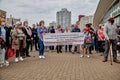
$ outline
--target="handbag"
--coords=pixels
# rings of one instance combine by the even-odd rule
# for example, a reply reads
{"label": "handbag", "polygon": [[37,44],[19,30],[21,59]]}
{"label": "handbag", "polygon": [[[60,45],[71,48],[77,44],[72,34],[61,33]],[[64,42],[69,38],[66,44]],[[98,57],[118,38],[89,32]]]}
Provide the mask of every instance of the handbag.
{"label": "handbag", "polygon": [[7,58],[9,58],[14,56],[14,50],[11,48],[9,48],[7,52]]}
{"label": "handbag", "polygon": [[88,38],[84,41],[87,43],[92,43],[92,42],[91,38]]}

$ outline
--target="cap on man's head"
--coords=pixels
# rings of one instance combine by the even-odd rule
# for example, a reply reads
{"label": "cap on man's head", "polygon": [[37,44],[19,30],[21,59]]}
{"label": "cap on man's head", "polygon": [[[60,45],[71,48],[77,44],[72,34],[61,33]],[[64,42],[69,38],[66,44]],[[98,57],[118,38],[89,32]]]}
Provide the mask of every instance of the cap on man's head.
{"label": "cap on man's head", "polygon": [[114,19],[114,17],[111,17],[107,20],[109,21],[113,21]]}

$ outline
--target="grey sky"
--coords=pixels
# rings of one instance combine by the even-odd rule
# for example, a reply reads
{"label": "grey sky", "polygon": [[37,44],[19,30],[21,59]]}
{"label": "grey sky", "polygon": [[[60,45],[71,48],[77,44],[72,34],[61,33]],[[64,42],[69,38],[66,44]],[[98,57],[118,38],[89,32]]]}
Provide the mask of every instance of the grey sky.
{"label": "grey sky", "polygon": [[82,14],[83,15],[93,15],[95,11],[98,4],[99,0],[0,0],[0,9],[7,11],[7,17],[10,17],[10,13],[13,17],[17,18],[21,18],[22,22],[23,20],[27,20],[31,23],[30,24],[36,23],[34,22],[39,22],[41,20],[45,20],[47,27],[49,23],[53,21],[56,21],[56,12],[61,10],[61,8],[66,8],[70,11],[72,12],[72,23],[75,23],[77,21],[78,15]]}

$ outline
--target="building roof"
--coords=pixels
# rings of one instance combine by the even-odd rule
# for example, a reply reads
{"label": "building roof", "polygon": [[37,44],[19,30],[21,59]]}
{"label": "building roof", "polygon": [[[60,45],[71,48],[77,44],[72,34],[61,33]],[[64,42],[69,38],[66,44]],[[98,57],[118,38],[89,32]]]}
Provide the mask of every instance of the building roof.
{"label": "building roof", "polygon": [[93,23],[95,27],[98,26],[101,22],[103,18],[108,11],[117,0],[100,0],[95,13],[94,16]]}

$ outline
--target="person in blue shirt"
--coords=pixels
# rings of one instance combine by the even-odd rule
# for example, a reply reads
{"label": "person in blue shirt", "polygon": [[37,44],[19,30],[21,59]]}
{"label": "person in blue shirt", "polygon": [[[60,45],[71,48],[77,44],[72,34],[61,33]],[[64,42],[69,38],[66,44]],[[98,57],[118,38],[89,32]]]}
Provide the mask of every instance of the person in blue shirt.
{"label": "person in blue shirt", "polygon": [[[76,53],[74,52],[80,53],[80,45],[73,45],[72,48],[72,54]],[[81,32],[80,27],[79,29],[77,24],[74,24],[74,27],[71,32]]]}
{"label": "person in blue shirt", "polygon": [[1,23],[0,30],[0,38],[1,36],[3,40],[6,47],[5,52],[5,65],[9,66],[7,65],[9,65],[7,54],[7,52],[10,46],[10,42],[9,44],[10,40],[9,41],[10,36],[10,30],[6,25],[4,21]]}
{"label": "person in blue shirt", "polygon": [[45,58],[44,53],[44,47],[43,38],[44,34],[48,32],[47,28],[44,26],[44,22],[45,23],[42,19],[39,24],[40,26],[39,25],[37,29],[38,39],[38,43],[40,47],[39,50],[39,58]]}

